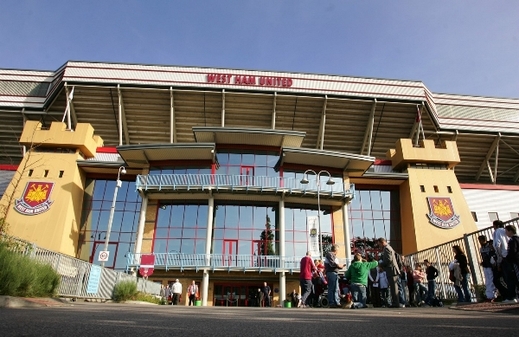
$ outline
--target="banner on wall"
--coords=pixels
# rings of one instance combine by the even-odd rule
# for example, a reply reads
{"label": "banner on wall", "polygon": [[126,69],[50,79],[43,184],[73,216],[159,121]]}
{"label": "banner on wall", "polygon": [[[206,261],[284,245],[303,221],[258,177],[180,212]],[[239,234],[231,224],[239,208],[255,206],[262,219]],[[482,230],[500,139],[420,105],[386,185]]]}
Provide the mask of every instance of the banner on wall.
{"label": "banner on wall", "polygon": [[318,217],[314,216],[311,216],[307,217],[307,232],[308,237],[307,241],[308,245],[308,250],[312,253],[310,254],[314,257],[320,256],[319,243]]}

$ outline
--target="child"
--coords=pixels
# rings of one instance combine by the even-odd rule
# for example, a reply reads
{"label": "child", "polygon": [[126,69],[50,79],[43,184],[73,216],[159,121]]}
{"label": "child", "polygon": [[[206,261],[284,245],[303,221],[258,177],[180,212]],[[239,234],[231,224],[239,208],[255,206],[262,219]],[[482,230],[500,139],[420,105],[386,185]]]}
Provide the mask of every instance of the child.
{"label": "child", "polygon": [[391,305],[388,300],[389,298],[389,283],[386,272],[384,270],[380,265],[378,268],[379,286],[379,288],[381,300],[382,307],[390,307]]}

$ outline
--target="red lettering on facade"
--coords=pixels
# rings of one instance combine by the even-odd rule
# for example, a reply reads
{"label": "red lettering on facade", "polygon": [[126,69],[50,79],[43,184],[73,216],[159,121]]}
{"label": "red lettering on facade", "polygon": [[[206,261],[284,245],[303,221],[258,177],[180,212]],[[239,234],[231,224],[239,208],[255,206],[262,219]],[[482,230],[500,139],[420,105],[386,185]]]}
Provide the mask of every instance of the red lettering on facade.
{"label": "red lettering on facade", "polygon": [[207,74],[207,82],[209,83],[226,84],[230,84],[232,75],[228,74]]}
{"label": "red lettering on facade", "polygon": [[256,85],[268,87],[281,87],[288,88],[293,85],[293,81],[291,78],[283,77],[264,76],[257,78],[256,76],[246,75],[240,75],[220,74],[216,74],[207,74],[206,81],[207,79],[207,83],[220,84],[228,84],[243,85],[256,86]]}

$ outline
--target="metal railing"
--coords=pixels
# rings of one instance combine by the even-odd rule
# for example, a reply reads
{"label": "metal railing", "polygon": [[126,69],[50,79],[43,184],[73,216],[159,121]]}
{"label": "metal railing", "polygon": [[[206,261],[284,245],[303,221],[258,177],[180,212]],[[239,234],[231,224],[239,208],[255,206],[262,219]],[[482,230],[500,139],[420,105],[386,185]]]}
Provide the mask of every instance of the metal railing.
{"label": "metal railing", "polygon": [[[172,269],[179,270],[195,270],[206,269],[210,270],[249,271],[254,272],[271,271],[275,272],[286,271],[292,273],[299,273],[301,257],[293,257],[295,256],[284,257],[273,255],[238,255],[216,254],[194,254],[172,253],[154,253],[155,260],[154,269],[168,270]],[[135,268],[139,268],[140,261],[142,255],[150,255],[148,254],[141,254],[127,253],[127,269]],[[339,259],[341,263],[347,263],[346,259]]]}
{"label": "metal railing", "polygon": [[[449,279],[449,264],[454,258],[454,254],[451,247],[458,244],[464,251],[467,257],[471,273],[469,284],[472,294],[473,299],[478,297],[477,290],[478,286],[484,286],[485,282],[483,268],[481,265],[481,255],[479,251],[480,245],[478,239],[479,235],[485,235],[488,241],[492,239],[494,230],[492,226],[478,231],[466,234],[462,237],[440,245],[421,251],[411,254],[405,257],[407,264],[414,268],[415,263],[422,263],[426,259],[432,263],[438,271],[439,275],[436,280],[437,290],[442,298],[456,300],[457,294],[454,288],[454,284]],[[519,217],[503,223],[506,225],[512,225],[519,228]]]}
{"label": "metal railing", "polygon": [[[260,176],[238,175],[208,174],[149,174],[147,175],[138,175],[136,179],[136,188],[141,190],[150,191],[170,191],[187,190],[191,191],[212,189],[215,190],[248,191],[278,193],[316,194],[318,190],[316,180],[307,184],[303,184],[295,178]],[[320,194],[324,196],[348,198],[354,198],[354,186],[352,183],[347,190],[341,180],[341,183],[326,186],[326,188],[320,188]]]}
{"label": "metal railing", "polygon": [[98,299],[104,300],[111,299],[116,284],[122,281],[130,280],[136,282],[138,291],[153,295],[160,295],[160,284],[149,281],[124,273],[100,267],[64,254],[58,253],[42,248],[38,247],[34,244],[15,238],[10,238],[12,250],[20,254],[25,255],[38,262],[49,265],[62,277],[56,294],[60,297]]}

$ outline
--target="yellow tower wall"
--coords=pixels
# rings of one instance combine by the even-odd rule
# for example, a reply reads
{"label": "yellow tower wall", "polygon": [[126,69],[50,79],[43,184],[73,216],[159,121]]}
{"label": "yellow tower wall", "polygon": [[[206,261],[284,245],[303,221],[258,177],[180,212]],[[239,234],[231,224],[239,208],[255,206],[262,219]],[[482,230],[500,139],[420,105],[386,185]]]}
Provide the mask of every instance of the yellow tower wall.
{"label": "yellow tower wall", "polygon": [[[393,168],[399,170],[406,170],[408,174],[408,180],[400,185],[400,198],[402,249],[404,255],[429,248],[458,238],[477,229],[458,181],[453,169],[460,161],[456,143],[452,141],[446,141],[440,146],[436,146],[432,140],[423,140],[419,147],[413,146],[411,139],[400,139],[396,144],[396,148],[388,151],[388,156],[392,161]],[[443,207],[430,207],[428,199],[433,198]],[[433,215],[439,215],[440,220],[430,220]]]}
{"label": "yellow tower wall", "polygon": [[[102,146],[102,139],[93,135],[93,130],[90,125],[77,124],[78,133],[67,131],[64,123],[52,123],[50,130],[42,130],[40,122],[28,121],[24,128],[20,142],[29,148],[0,203],[4,209],[6,220],[9,225],[7,234],[32,242],[41,247],[73,256],[76,255],[82,204],[85,185],[85,177],[77,165],[77,160],[82,159],[88,154],[95,153],[96,146]],[[42,211],[25,207],[21,201],[43,204],[46,210]]]}

